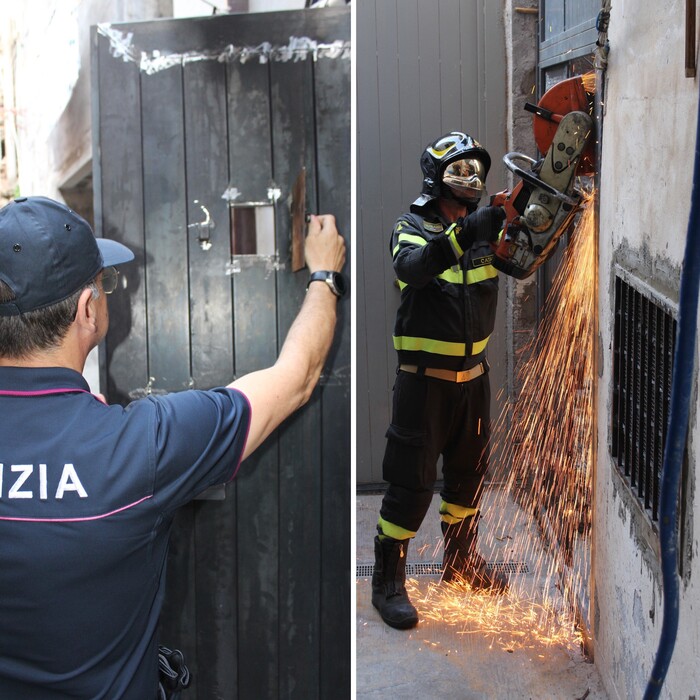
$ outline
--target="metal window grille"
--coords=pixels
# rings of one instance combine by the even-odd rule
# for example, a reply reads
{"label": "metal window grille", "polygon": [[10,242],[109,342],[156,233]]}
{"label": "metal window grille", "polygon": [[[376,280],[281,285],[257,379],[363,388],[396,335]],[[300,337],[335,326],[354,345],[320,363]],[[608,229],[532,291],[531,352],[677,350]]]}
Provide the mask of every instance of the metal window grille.
{"label": "metal window grille", "polygon": [[676,324],[669,301],[655,296],[653,290],[620,269],[615,280],[615,307],[612,436],[612,453],[619,469],[654,521],[658,521],[659,488],[669,412],[672,374],[676,332]]}

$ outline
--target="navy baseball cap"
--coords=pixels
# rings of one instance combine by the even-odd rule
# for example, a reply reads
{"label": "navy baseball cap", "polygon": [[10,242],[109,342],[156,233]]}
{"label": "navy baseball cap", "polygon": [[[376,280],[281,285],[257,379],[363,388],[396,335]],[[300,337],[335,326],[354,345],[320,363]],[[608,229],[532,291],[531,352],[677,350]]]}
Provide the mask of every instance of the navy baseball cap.
{"label": "navy baseball cap", "polygon": [[0,209],[0,278],[14,293],[14,300],[0,304],[0,316],[12,316],[46,307],[66,299],[96,277],[103,268],[113,266],[133,260],[134,254],[125,246],[113,240],[95,237],[88,222],[65,205],[45,197],[19,197]]}

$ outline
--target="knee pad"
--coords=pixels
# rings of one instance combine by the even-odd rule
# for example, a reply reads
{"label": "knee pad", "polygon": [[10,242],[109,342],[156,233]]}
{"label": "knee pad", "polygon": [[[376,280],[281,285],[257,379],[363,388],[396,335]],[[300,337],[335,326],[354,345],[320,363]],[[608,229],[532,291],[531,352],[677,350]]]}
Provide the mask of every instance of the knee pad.
{"label": "knee pad", "polygon": [[388,538],[399,540],[404,540],[413,538],[417,534],[415,532],[389,522],[385,520],[380,516],[377,526],[377,530],[379,534],[379,539],[382,540]]}
{"label": "knee pad", "polygon": [[449,525],[453,525],[458,523],[467,518],[473,517],[478,514],[479,510],[476,508],[468,508],[460,505],[449,503],[443,500],[442,499],[439,510],[441,521]]}

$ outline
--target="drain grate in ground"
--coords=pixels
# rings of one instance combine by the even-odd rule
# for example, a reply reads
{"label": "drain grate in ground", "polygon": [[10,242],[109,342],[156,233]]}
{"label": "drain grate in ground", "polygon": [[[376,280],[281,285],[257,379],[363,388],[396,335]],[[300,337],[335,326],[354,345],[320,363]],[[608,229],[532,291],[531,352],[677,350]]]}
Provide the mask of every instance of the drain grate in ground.
{"label": "drain grate in ground", "polygon": [[[406,573],[408,577],[425,576],[433,576],[442,574],[442,562],[406,562]],[[496,562],[487,562],[487,569],[501,573],[512,574],[526,574],[530,573],[527,562]],[[373,574],[374,568],[374,564],[365,563],[367,564],[357,564],[356,571],[357,578],[370,578]]]}

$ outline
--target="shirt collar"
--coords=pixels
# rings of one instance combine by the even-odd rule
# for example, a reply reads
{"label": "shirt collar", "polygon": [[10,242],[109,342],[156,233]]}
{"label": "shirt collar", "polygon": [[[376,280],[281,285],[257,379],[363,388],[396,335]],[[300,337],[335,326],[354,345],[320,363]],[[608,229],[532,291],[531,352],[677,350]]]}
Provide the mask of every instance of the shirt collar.
{"label": "shirt collar", "polygon": [[0,390],[11,391],[35,391],[55,389],[61,389],[90,391],[89,385],[82,375],[74,370],[63,367],[43,367],[39,368],[17,367],[2,367],[0,369]]}

